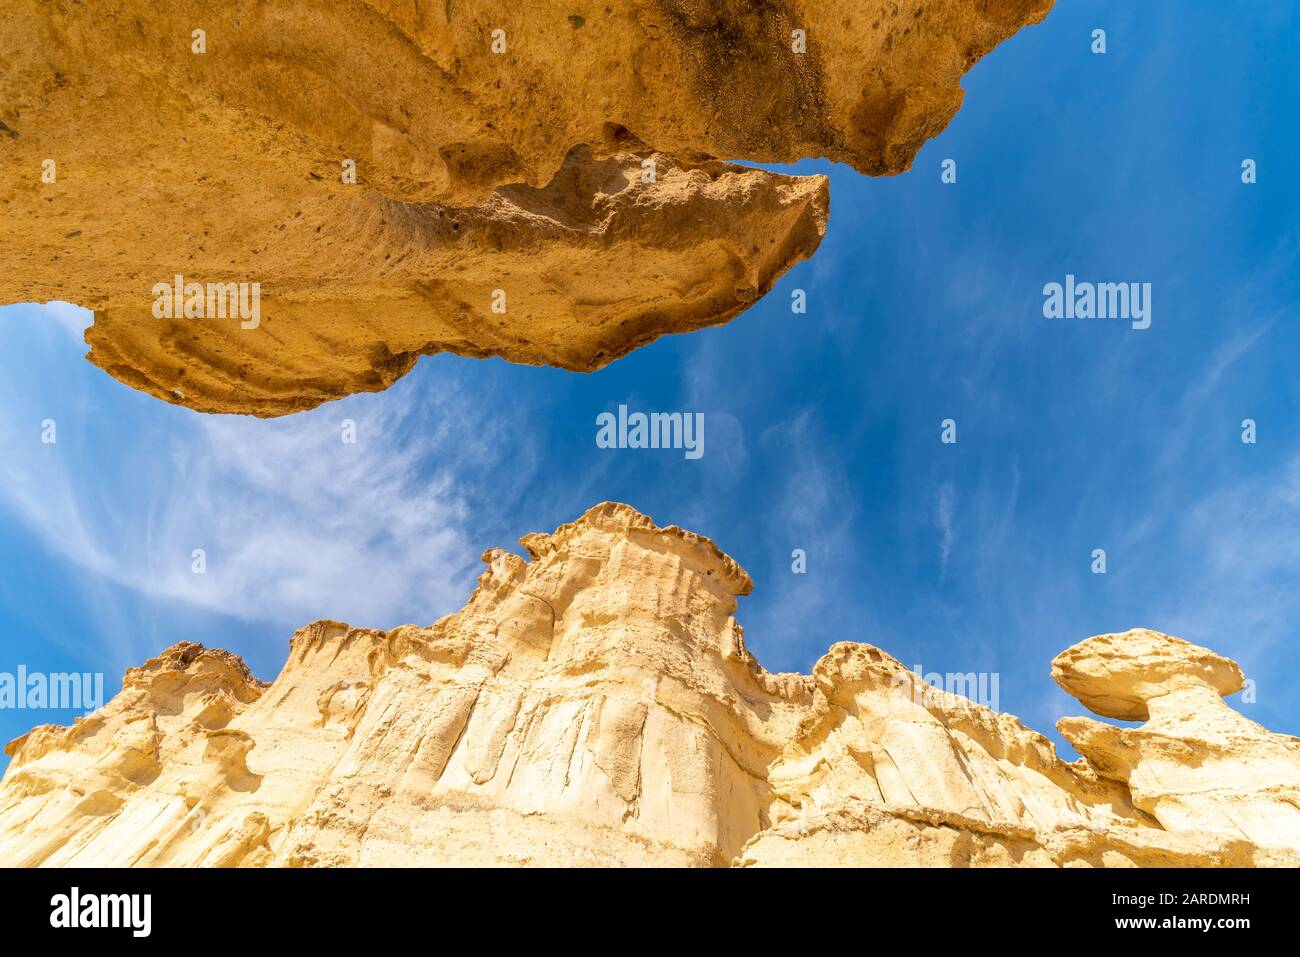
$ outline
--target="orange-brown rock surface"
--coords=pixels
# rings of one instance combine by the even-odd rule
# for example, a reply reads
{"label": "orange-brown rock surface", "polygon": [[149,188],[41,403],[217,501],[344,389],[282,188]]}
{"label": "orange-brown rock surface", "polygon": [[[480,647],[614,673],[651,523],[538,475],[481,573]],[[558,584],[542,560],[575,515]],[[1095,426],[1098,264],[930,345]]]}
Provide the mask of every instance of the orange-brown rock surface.
{"label": "orange-brown rock surface", "polygon": [[[501,2],[185,0],[10,0],[0,10],[0,302],[68,300],[95,310],[89,359],[132,387],[200,411],[279,416],[355,392],[384,389],[426,355],[444,351],[590,371],[663,334],[727,322],[769,289],[784,270],[816,249],[828,221],[827,181],[737,167],[721,160],[788,161],[823,155],[872,175],[898,173],[960,107],[962,73],[1003,39],[1046,15],[1052,0],[771,0],[636,0]],[[170,314],[156,291],[179,277],[204,291]],[[224,311],[227,284],[243,284],[253,310],[237,318]]]}
{"label": "orange-brown rock surface", "polygon": [[371,865],[470,864],[1083,866],[1300,864],[1295,793],[1300,741],[1266,731],[1227,708],[1219,697],[1237,688],[1235,664],[1184,641],[1144,630],[1090,639],[1058,656],[1053,672],[1062,686],[1104,713],[1148,718],[1142,728],[1122,729],[1077,718],[1061,724],[1085,758],[1064,763],[1050,742],[1013,718],[925,685],[886,653],[865,644],[836,643],[808,675],[767,673],[747,651],[733,613],[752,585],[744,570],[706,539],[676,527],[659,527],[629,506],[605,503],[551,534],[524,537],[530,561],[495,548],[467,606],[429,627],[403,626],[387,633],[320,621],[295,634],[287,664],[272,685],[257,681],[235,656],[184,641],[127,674],[121,694],[70,728],[43,726],[8,745],[11,762],[0,786],[0,861],[21,865]]}

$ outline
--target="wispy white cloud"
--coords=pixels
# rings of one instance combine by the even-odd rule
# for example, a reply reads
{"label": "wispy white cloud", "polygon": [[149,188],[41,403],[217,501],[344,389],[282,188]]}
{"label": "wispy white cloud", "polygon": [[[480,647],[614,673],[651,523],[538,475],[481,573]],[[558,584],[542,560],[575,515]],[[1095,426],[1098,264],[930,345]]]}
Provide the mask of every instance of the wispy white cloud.
{"label": "wispy white cloud", "polygon": [[[763,549],[772,558],[741,614],[762,663],[774,669],[807,669],[833,642],[845,640],[885,644],[868,593],[856,576],[863,561],[863,546],[853,533],[857,509],[840,448],[811,408],[799,408],[761,432],[758,445],[785,464],[784,479],[774,500],[748,510],[750,521],[760,521]],[[805,552],[807,568],[801,573],[794,572],[792,552],[796,548]]]}
{"label": "wispy white cloud", "polygon": [[1182,397],[1177,418],[1178,426],[1172,430],[1162,450],[1159,462],[1162,468],[1172,469],[1185,459],[1203,425],[1206,407],[1218,394],[1225,376],[1232,367],[1265,339],[1273,327],[1276,316],[1246,326],[1235,335],[1222,342],[1209,356],[1200,375],[1195,378]]}
{"label": "wispy white cloud", "polygon": [[[410,620],[425,623],[462,605],[484,544],[467,531],[474,498],[493,492],[506,500],[533,463],[524,422],[511,422],[508,441],[482,404],[460,394],[452,371],[412,389],[405,382],[380,395],[355,397],[274,422],[165,409],[166,416],[135,414],[144,398],[122,391],[120,408],[90,408],[84,397],[86,376],[103,376],[63,342],[47,341],[62,353],[51,360],[62,374],[0,385],[9,413],[0,422],[0,507],[11,511],[52,551],[89,572],[149,597],[292,628],[323,616],[386,628]],[[88,314],[59,306],[22,319],[39,337],[79,335]],[[58,443],[42,445],[37,422],[55,417]],[[206,574],[193,572],[194,550],[206,554]],[[344,420],[355,422],[355,444],[343,442]]]}
{"label": "wispy white cloud", "polygon": [[1175,531],[1187,569],[1185,587],[1178,590],[1184,601],[1165,611],[1170,630],[1225,652],[1265,660],[1300,640],[1300,594],[1293,585],[1300,577],[1300,454],[1279,467],[1248,481],[1239,481],[1206,494],[1180,517]]}
{"label": "wispy white cloud", "polygon": [[940,535],[940,562],[941,576],[946,573],[949,558],[952,548],[954,535],[953,520],[955,489],[953,482],[949,481],[940,485],[936,498],[934,524]]}

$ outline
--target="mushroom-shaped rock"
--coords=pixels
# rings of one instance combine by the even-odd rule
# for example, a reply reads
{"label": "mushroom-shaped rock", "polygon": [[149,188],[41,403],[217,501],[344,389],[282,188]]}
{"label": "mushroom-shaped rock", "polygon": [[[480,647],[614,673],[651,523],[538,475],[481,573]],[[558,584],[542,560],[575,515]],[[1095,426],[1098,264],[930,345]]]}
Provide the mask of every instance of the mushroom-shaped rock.
{"label": "mushroom-shaped rock", "polygon": [[1143,721],[1149,718],[1149,702],[1175,692],[1209,687],[1222,697],[1240,691],[1244,683],[1242,671],[1234,661],[1185,640],[1146,629],[1132,630],[1092,637],[1063,651],[1052,661],[1052,678],[1066,691],[1097,715],[1123,720]]}
{"label": "mushroom-shaped rock", "polygon": [[1300,838],[1300,740],[1270,732],[1227,705],[1221,697],[1242,689],[1244,681],[1238,664],[1203,647],[1153,631],[1141,629],[1091,638],[1065,651],[1053,661],[1054,680],[1094,712],[1107,717],[1146,721],[1140,728],[1121,728],[1080,716],[1059,720],[1057,728],[1100,776],[1127,784],[1135,806],[1155,817],[1169,831],[1214,833],[1264,846],[1299,848]]}

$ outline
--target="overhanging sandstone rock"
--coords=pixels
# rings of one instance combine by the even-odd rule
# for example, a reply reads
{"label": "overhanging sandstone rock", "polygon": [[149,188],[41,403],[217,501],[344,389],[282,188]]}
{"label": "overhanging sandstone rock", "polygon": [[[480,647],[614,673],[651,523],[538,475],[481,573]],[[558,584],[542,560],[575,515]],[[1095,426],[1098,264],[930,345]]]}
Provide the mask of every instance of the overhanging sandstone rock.
{"label": "overhanging sandstone rock", "polygon": [[[997,43],[1046,15],[1051,0],[927,0],[846,4],[833,0],[614,0],[601,4],[459,0],[454,3],[162,0],[13,0],[0,11],[0,216],[0,302],[67,300],[94,309],[90,359],[132,387],[196,410],[274,416],[389,385],[423,355],[444,351],[590,371],[661,335],[726,322],[761,296],[786,269],[815,250],[825,229],[828,201],[824,179],[787,177],[722,164],[719,159],[777,162],[823,155],[872,175],[899,173],[962,104],[961,75]],[[258,328],[211,316],[155,317],[156,287],[179,276],[198,284],[259,283]],[[342,182],[344,160],[355,162],[356,184]]]}
{"label": "overhanging sandstone rock", "polygon": [[1272,733],[1226,705],[1221,697],[1242,690],[1244,677],[1236,663],[1192,643],[1139,628],[1125,633],[1097,636],[1066,650],[1053,663],[1053,677],[1097,714],[1145,722],[1132,730],[1080,717],[1062,718],[1057,728],[1102,776],[1126,784],[1136,805],[1170,830],[1198,829],[1259,843],[1300,847],[1300,739]]}
{"label": "overhanging sandstone rock", "polygon": [[[1084,760],[1063,762],[1050,742],[1015,719],[946,692],[918,693],[916,676],[882,651],[864,644],[836,643],[808,675],[768,673],[748,653],[733,612],[752,584],[745,572],[710,541],[676,527],[660,527],[628,506],[605,502],[551,534],[524,537],[531,561],[494,548],[466,608],[427,627],[404,626],[385,633],[322,620],[295,634],[287,664],[272,686],[258,682],[235,656],[183,642],[127,674],[121,694],[72,728],[41,727],[8,745],[11,763],[0,787],[0,860],[21,865],[400,865],[431,864],[1091,866],[1295,866],[1300,860],[1292,786],[1300,761],[1295,739],[1270,733],[1213,701],[1176,694],[1178,720],[1143,729],[1144,738],[1113,747],[1076,734]],[[1125,636],[1102,636],[1060,656],[1081,674],[1096,649],[1117,665]],[[1177,649],[1186,643],[1144,631],[1133,646]],[[1136,676],[1146,659],[1140,654],[1125,667]]]}

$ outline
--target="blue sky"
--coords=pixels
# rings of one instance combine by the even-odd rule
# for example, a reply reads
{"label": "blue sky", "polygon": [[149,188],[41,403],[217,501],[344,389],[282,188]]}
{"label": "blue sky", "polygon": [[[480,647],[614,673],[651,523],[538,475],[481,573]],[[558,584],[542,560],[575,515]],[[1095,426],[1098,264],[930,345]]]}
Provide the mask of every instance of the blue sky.
{"label": "blue sky", "polygon": [[[1083,709],[1050,682],[1050,658],[1088,635],[1142,626],[1176,634],[1236,658],[1257,683],[1257,702],[1238,707],[1271,729],[1300,734],[1300,400],[1298,319],[1300,18],[1293,3],[1259,2],[1245,18],[1193,0],[1176,4],[1062,3],[1045,21],[998,48],[967,76],[964,109],[903,176],[874,180],[817,160],[790,169],[832,176],[832,216],[824,244],[750,311],[725,327],[661,340],[590,376],[444,356],[426,359],[395,388],[273,422],[199,415],[132,392],[82,360],[85,313],[63,305],[0,308],[0,671],[103,671],[111,694],[124,670],[181,638],[238,651],[264,679],[276,676],[294,628],[324,616],[372,627],[431,622],[465,602],[485,550],[571,519],[609,498],[711,536],[752,574],[757,587],[737,612],[752,649],[769,670],[807,670],[833,641],[868,641],[927,671],[999,672],[1001,706],[1060,743],[1053,721]],[[623,402],[633,409],[705,413],[705,456],[692,462],[677,451],[598,449],[595,417]],[[1042,286],[1070,273],[1083,280],[1151,282],[1152,325],[1043,318]],[[71,712],[0,710],[0,739],[73,716]],[[207,550],[208,575],[191,574],[191,549]],[[338,441],[344,418],[358,422],[357,445]],[[1107,550],[1107,575],[1090,573],[1092,549]],[[1090,53],[1090,32],[1107,29],[1107,54]],[[939,442],[942,419],[957,420],[957,444]],[[807,314],[790,313],[792,289],[807,290]],[[1241,183],[1242,159],[1257,160],[1258,184]],[[45,418],[58,422],[57,445],[39,442]],[[1240,421],[1258,422],[1258,443],[1242,444]],[[807,551],[807,574],[791,574],[793,548]],[[957,160],[957,184],[939,181],[945,158]]]}

